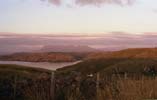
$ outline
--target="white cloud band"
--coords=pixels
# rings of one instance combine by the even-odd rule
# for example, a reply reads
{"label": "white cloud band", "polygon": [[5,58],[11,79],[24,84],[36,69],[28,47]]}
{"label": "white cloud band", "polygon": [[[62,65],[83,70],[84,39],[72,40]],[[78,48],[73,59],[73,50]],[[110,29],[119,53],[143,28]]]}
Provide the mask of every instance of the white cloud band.
{"label": "white cloud band", "polygon": [[[126,5],[130,5],[134,4],[135,0],[74,0],[75,3],[77,5],[82,5],[80,6],[89,5],[95,5],[98,6],[96,5],[108,4],[112,4],[123,5],[121,6]],[[40,0],[43,1],[47,1],[52,4],[57,5],[58,5],[58,6],[62,4],[63,0]],[[72,1],[73,1],[73,0],[70,0]]]}

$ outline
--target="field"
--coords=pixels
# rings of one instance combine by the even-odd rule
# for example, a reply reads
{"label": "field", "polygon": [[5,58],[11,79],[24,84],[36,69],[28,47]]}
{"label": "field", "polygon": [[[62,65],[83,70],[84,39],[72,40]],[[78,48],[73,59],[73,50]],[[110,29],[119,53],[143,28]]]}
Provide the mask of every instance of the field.
{"label": "field", "polygon": [[135,75],[137,77],[124,76],[119,74],[108,76],[107,76],[102,73],[98,72],[96,73],[92,76],[86,76],[75,72],[71,72],[70,75],[58,79],[58,76],[56,76],[55,84],[52,85],[56,87],[55,90],[55,95],[53,94],[51,89],[53,88],[50,81],[51,71],[40,69],[28,68],[28,67],[13,65],[0,65],[0,97],[4,100],[52,100],[52,98],[55,100],[139,100],[156,98],[157,96],[157,84],[156,86],[157,81],[156,76],[149,76],[143,75],[139,76]]}
{"label": "field", "polygon": [[[60,91],[65,89],[64,93],[69,96],[68,98],[74,98],[72,99],[64,99],[67,100],[118,100],[139,100],[157,98],[156,90],[157,88],[157,84],[156,86],[157,81],[156,77],[157,73],[157,60],[153,59],[104,59],[98,60],[92,60],[83,62],[76,65],[67,67],[60,69],[58,69],[58,79],[63,81],[61,83],[65,82],[62,87],[64,87],[59,90]],[[68,92],[65,90],[71,90],[69,94],[67,94],[66,93]],[[64,75],[65,79],[62,79]],[[77,98],[81,98],[82,99],[77,99]],[[82,67],[85,66],[87,67]]]}
{"label": "field", "polygon": [[[81,62],[77,64],[58,69],[54,72],[54,76],[52,76],[52,71],[41,69],[36,69],[23,66],[13,65],[0,65],[0,97],[4,100],[138,100],[157,99],[157,64],[156,49],[135,49],[131,50],[125,50],[113,52],[106,55],[106,53],[102,54],[93,58],[93,54],[89,56]],[[152,57],[152,52],[154,54]]]}
{"label": "field", "polygon": [[[99,53],[93,54],[91,55],[82,62],[78,64],[61,68],[57,70],[57,79],[61,81],[62,82],[58,83],[61,88],[57,91],[62,91],[63,93],[57,96],[59,97],[63,97],[64,98],[58,100],[139,100],[152,99],[157,98],[156,90],[157,84],[156,86],[157,80],[156,78],[157,74],[157,64],[156,49],[128,49],[126,50],[118,51],[110,53]],[[64,83],[65,84],[60,84],[60,83]],[[66,91],[69,90],[68,92]]]}

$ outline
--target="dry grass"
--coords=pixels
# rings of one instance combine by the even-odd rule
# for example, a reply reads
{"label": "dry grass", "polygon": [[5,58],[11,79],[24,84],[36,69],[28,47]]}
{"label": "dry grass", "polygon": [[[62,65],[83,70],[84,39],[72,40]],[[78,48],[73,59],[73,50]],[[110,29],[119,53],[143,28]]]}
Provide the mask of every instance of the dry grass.
{"label": "dry grass", "polygon": [[103,87],[99,88],[99,93],[97,99],[98,100],[139,100],[152,99],[157,98],[157,87],[156,82],[157,84],[157,79],[142,77],[144,78],[142,78],[138,80],[131,78],[126,79],[122,78],[117,80],[112,80],[112,82],[108,84],[104,84]]}
{"label": "dry grass", "polygon": [[40,75],[40,77],[39,75],[37,79],[29,81],[27,84],[26,83],[23,89],[23,93],[25,97],[25,100],[54,100],[54,91],[51,90],[53,89],[55,85],[53,84],[52,83],[50,79],[50,76],[48,74],[44,73]]}
{"label": "dry grass", "polygon": [[51,97],[50,92],[50,88],[48,83],[46,81],[43,85],[43,82],[33,82],[33,83],[25,88],[23,92],[24,92],[25,99],[26,97],[27,99],[25,100],[52,100]]}
{"label": "dry grass", "polygon": [[[89,86],[81,86],[80,84],[80,87],[73,87],[73,88],[69,86],[66,90],[67,90],[65,94],[66,98],[63,100],[142,100],[153,99],[157,98],[157,80],[156,78],[148,77],[144,77],[143,75],[143,77],[139,79],[131,78],[127,78],[113,77],[109,80],[99,80],[101,81],[99,86],[97,90],[97,91],[93,88],[95,87],[91,88],[90,85],[88,89],[87,87]],[[86,95],[88,95],[92,96],[89,93],[90,93],[93,92],[96,94],[91,97],[87,98],[88,96]],[[82,88],[84,87],[86,91],[81,91],[81,87]],[[86,92],[87,90],[88,92],[87,94]]]}

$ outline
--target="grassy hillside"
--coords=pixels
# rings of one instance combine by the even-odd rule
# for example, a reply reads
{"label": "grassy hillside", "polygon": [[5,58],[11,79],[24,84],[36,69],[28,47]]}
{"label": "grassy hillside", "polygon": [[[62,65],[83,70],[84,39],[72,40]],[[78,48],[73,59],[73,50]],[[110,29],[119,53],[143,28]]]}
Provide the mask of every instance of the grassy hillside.
{"label": "grassy hillside", "polygon": [[[58,69],[55,75],[55,94],[56,100],[106,100],[104,99],[111,100],[139,100],[157,98],[157,91],[156,93],[157,86],[155,85],[157,81],[157,60],[156,55],[157,49],[153,48],[145,48],[143,49],[130,49],[113,52],[103,53],[104,55],[97,53],[95,58],[89,58],[75,65],[69,66],[62,68]],[[30,68],[22,66],[14,65],[0,65],[0,97],[4,100],[11,100],[14,98],[18,98],[15,100],[52,100],[50,92],[51,84],[50,86],[51,81],[50,76],[51,71],[47,70]],[[94,76],[89,76],[92,74]],[[125,78],[126,74],[128,76]],[[96,54],[91,54],[94,55]]]}
{"label": "grassy hillside", "polygon": [[[57,90],[62,92],[63,93],[58,92],[58,98],[63,97],[63,98],[57,100],[144,100],[157,98],[157,85],[155,85],[157,81],[157,49],[155,48],[143,48],[141,49],[128,49],[119,51],[111,52],[105,53],[107,52],[96,53],[92,54],[82,62],[75,65],[65,67],[57,70],[57,78],[58,82],[57,84],[61,87]],[[82,99],[77,99],[77,98],[81,98]]]}
{"label": "grassy hillside", "polygon": [[121,51],[108,52],[104,52],[94,53],[88,56],[86,59],[96,59],[109,58],[107,59],[112,58],[153,58],[153,59],[157,58],[157,48],[131,48],[133,49],[130,48],[130,49],[121,50]]}
{"label": "grassy hillside", "polygon": [[92,60],[88,60],[75,65],[66,67],[59,69],[58,68],[58,73],[64,75],[69,74],[73,71],[79,72],[83,75],[94,74],[98,72],[102,73],[104,75],[108,75],[110,76],[114,74],[123,73],[123,74],[125,73],[138,74],[142,74],[149,73],[151,70],[155,72],[156,75],[157,69],[157,60],[155,59],[126,59],[122,58],[124,59],[104,59]]}
{"label": "grassy hillside", "polygon": [[37,74],[37,75],[43,72],[48,73],[52,72],[49,70],[44,69],[40,68],[35,68],[24,66],[19,65],[5,64],[0,64],[0,71],[5,71],[3,72],[8,71],[15,73],[16,74],[20,72],[20,73],[24,73],[35,74],[33,75]]}
{"label": "grassy hillside", "polygon": [[150,69],[157,71],[157,49],[155,48],[141,48],[137,49],[128,49],[119,51],[104,53],[98,53],[92,54],[82,62],[78,64],[66,67],[59,69],[58,68],[58,72],[63,74],[67,74],[68,72],[75,71],[79,72],[83,74],[87,74],[99,72],[106,73],[114,74],[116,69],[117,70],[120,72],[140,73],[144,73],[145,70],[152,70]]}

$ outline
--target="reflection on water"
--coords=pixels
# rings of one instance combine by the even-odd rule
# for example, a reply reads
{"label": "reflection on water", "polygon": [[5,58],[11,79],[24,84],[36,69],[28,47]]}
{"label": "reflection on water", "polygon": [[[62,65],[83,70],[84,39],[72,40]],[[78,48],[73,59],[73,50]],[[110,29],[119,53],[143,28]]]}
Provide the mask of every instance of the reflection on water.
{"label": "reflection on water", "polygon": [[73,65],[80,62],[81,61],[71,62],[64,62],[58,63],[44,62],[30,62],[16,61],[0,61],[0,64],[13,64],[26,66],[30,67],[41,68],[52,70],[56,70],[56,69],[71,65]]}

